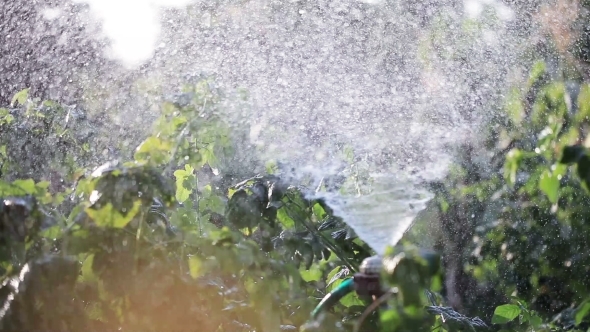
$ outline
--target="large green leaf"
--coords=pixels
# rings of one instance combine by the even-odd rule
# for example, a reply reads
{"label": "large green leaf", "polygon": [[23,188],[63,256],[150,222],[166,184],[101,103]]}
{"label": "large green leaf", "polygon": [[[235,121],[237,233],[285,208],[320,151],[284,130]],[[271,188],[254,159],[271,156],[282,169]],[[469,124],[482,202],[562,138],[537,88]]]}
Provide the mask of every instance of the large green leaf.
{"label": "large green leaf", "polygon": [[18,187],[20,188],[28,194],[33,194],[36,192],[36,188],[34,180],[30,179],[26,179],[28,180],[17,180],[13,182],[13,185]]}
{"label": "large green leaf", "polygon": [[193,182],[195,181],[194,170],[190,165],[185,165],[184,170],[178,170],[173,173],[176,179],[176,200],[181,203],[185,202],[189,197],[192,192],[193,188]]}
{"label": "large green leaf", "polygon": [[579,325],[583,320],[590,312],[590,301],[586,301],[576,309],[575,319],[576,325]]}
{"label": "large green leaf", "polygon": [[89,254],[84,260],[81,267],[81,276],[82,280],[88,282],[97,280],[97,276],[95,275],[93,270],[94,254]]}
{"label": "large green leaf", "polygon": [[546,194],[550,202],[554,204],[557,202],[559,194],[559,180],[558,175],[554,174],[547,169],[541,176],[539,184],[539,188]]}
{"label": "large green leaf", "polygon": [[277,214],[277,219],[286,229],[290,229],[294,227],[295,223],[287,213],[286,208],[282,208],[278,209]]}
{"label": "large green leaf", "polygon": [[320,264],[313,264],[307,271],[302,265],[300,272],[300,274],[303,280],[307,282],[315,281],[319,281],[321,279],[322,275],[322,271],[319,265]]}
{"label": "large green leaf", "polygon": [[506,304],[497,307],[494,312],[492,319],[492,324],[504,324],[509,322],[513,320],[520,315],[521,311],[520,307],[516,305],[510,304]]}
{"label": "large green leaf", "polygon": [[343,297],[340,302],[343,306],[348,307],[359,306],[363,306],[365,305],[364,301],[361,300],[356,293],[357,292],[352,292]]}

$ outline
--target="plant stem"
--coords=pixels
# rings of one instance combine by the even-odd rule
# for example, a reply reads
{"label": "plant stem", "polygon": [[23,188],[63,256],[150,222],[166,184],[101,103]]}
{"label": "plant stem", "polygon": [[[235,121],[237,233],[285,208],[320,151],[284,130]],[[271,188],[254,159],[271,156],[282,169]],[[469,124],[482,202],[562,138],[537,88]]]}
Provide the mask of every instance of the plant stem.
{"label": "plant stem", "polygon": [[[289,210],[287,206],[286,212],[289,217],[294,221],[298,221],[311,233],[322,239],[325,245],[335,254],[343,261],[344,261],[348,268],[354,272],[358,272],[358,268],[339,250],[335,247],[327,237],[312,226],[308,224],[305,220],[299,220],[293,217]],[[297,206],[303,210],[306,210],[295,202],[287,195],[287,197],[291,203]]]}

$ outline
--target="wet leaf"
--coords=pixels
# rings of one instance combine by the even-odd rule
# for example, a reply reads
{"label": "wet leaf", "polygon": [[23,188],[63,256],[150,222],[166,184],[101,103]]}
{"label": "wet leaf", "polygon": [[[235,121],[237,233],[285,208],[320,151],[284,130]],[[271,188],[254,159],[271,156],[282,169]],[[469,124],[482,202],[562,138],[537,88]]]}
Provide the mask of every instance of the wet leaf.
{"label": "wet leaf", "polygon": [[577,310],[575,316],[575,321],[576,325],[579,325],[588,314],[589,312],[590,314],[590,302],[584,302]]}
{"label": "wet leaf", "polygon": [[529,89],[545,72],[546,70],[546,65],[544,61],[537,61],[533,66],[531,70],[528,82]]}
{"label": "wet leaf", "polygon": [[28,98],[30,88],[27,88],[20,91],[13,96],[11,103],[12,106],[17,106],[18,104],[23,105],[24,105]]}
{"label": "wet leaf", "polygon": [[29,194],[33,194],[36,192],[36,188],[34,180],[30,179],[26,179],[28,180],[17,180],[12,183],[13,185],[18,187],[22,189],[25,193]]}
{"label": "wet leaf", "polygon": [[520,315],[521,311],[520,307],[516,305],[510,304],[506,304],[497,307],[494,312],[492,319],[492,324],[505,324],[513,320]]}
{"label": "wet leaf", "polygon": [[93,281],[97,280],[97,278],[93,270],[94,258],[94,254],[89,254],[86,258],[82,264],[81,271],[81,276],[84,281]]}
{"label": "wet leaf", "polygon": [[144,141],[136,150],[134,157],[135,161],[148,161],[153,163],[157,165],[162,164],[168,161],[171,148],[170,143],[164,141],[157,137],[151,136]]}
{"label": "wet leaf", "polygon": [[328,276],[327,279],[328,280],[327,287],[329,287],[338,280],[344,279],[346,277],[350,274],[350,272],[347,267],[338,266],[331,271]]}
{"label": "wet leaf", "polygon": [[110,202],[100,209],[96,210],[92,208],[86,208],[85,211],[96,224],[100,227],[107,227],[122,228],[126,226],[137,214],[141,205],[141,201],[134,201],[133,206],[131,210],[124,214],[123,214],[116,210]]}
{"label": "wet leaf", "polygon": [[319,281],[321,279],[322,275],[322,271],[319,265],[318,264],[314,264],[307,270],[300,270],[300,274],[302,279],[307,282],[315,281]]}
{"label": "wet leaf", "polygon": [[322,206],[318,203],[317,203],[313,205],[313,212],[317,219],[319,220],[323,219],[326,215],[326,214]]}
{"label": "wet leaf", "polygon": [[219,214],[224,214],[225,208],[225,204],[223,200],[218,196],[213,193],[211,185],[208,185],[203,188],[201,195],[199,199],[199,211],[201,212],[208,211],[213,212]]}
{"label": "wet leaf", "polygon": [[520,124],[524,115],[524,109],[522,99],[522,92],[517,88],[511,89],[506,98],[505,105],[505,109],[511,120],[516,124]]}
{"label": "wet leaf", "polygon": [[[0,125],[5,125],[3,124],[9,125],[13,122],[14,118],[9,112],[9,110],[5,108],[0,108]],[[3,145],[3,149],[4,153],[1,153],[0,151],[0,155],[6,155],[6,145]]]}
{"label": "wet leaf", "polygon": [[277,163],[273,160],[271,160],[266,163],[265,167],[268,174],[275,174],[279,172],[279,168]]}
{"label": "wet leaf", "polygon": [[50,185],[51,183],[48,181],[41,181],[36,184],[36,187],[42,189],[47,189]]}
{"label": "wet leaf", "polygon": [[520,166],[521,161],[523,158],[523,152],[518,149],[513,149],[507,154],[505,163],[504,168],[504,177],[510,185],[514,185],[516,181],[516,174]]}
{"label": "wet leaf", "polygon": [[56,239],[60,238],[63,234],[62,230],[60,226],[56,225],[46,229],[41,233],[42,236],[49,239]]}
{"label": "wet leaf", "polygon": [[200,277],[204,274],[203,271],[203,263],[201,259],[199,257],[195,256],[191,256],[188,261],[189,264],[190,274],[193,279],[196,279]]}
{"label": "wet leaf", "polygon": [[194,177],[194,169],[189,165],[185,165],[185,170],[178,170],[173,173],[176,178],[176,200],[181,203],[185,202],[189,198],[192,191],[193,183],[195,178]]}
{"label": "wet leaf", "polygon": [[356,293],[357,292],[352,292],[343,297],[340,302],[343,306],[348,307],[359,306],[363,306],[365,305],[364,301],[361,300]]}
{"label": "wet leaf", "polygon": [[277,210],[277,219],[286,229],[290,229],[294,227],[295,223],[294,222],[289,216],[286,211],[286,208],[281,208]]}
{"label": "wet leaf", "polygon": [[400,320],[399,313],[394,309],[390,309],[388,310],[384,310],[380,312],[380,321],[382,326],[394,327],[398,325],[399,318]]}
{"label": "wet leaf", "polygon": [[554,204],[557,202],[559,194],[559,180],[557,175],[552,173],[547,169],[541,176],[539,184],[539,188],[546,194],[550,202]]}
{"label": "wet leaf", "polygon": [[203,159],[202,158],[202,163],[204,164],[208,164],[209,166],[213,168],[217,168],[219,166],[218,163],[218,159],[214,152],[212,144],[206,148],[199,150]]}

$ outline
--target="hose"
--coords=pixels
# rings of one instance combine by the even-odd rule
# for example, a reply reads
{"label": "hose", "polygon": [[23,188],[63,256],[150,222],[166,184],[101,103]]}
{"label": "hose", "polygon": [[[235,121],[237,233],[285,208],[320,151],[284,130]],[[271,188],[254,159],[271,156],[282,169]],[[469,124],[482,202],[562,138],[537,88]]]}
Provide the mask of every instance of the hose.
{"label": "hose", "polygon": [[312,312],[311,316],[314,320],[318,317],[320,313],[328,310],[332,307],[345,296],[350,293],[354,291],[354,278],[350,278],[345,280],[334,290],[325,296]]}

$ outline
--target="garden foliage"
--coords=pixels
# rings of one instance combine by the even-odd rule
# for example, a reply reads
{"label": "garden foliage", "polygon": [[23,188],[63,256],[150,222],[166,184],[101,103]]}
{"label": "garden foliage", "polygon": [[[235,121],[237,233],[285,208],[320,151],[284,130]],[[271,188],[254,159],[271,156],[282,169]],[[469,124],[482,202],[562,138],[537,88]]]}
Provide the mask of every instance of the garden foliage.
{"label": "garden foliage", "polygon": [[[483,147],[472,141],[463,146],[455,164],[445,180],[431,184],[436,196],[430,209],[440,230],[438,248],[442,253],[447,279],[445,284],[451,306],[466,314],[479,316],[510,331],[586,330],[589,292],[588,268],[590,264],[588,214],[589,209],[590,161],[588,153],[588,132],[590,112],[590,87],[587,72],[587,35],[576,28],[588,19],[582,10],[576,20],[557,29],[555,20],[546,25],[548,37],[531,52],[533,59],[526,75],[508,88],[502,105],[495,107],[495,118],[487,124]],[[548,3],[539,9],[547,16],[556,14]]]}
{"label": "garden foliage", "polygon": [[[239,150],[240,132],[219,117],[224,96],[206,78],[186,87],[181,94],[162,103],[154,129],[131,151],[120,151],[122,160],[105,160],[112,147],[98,130],[102,118],[86,114],[81,108],[36,99],[23,89],[0,112],[0,331],[277,331],[281,330],[362,331],[466,331],[485,330],[528,331],[587,330],[590,310],[589,248],[590,166],[590,83],[587,66],[589,48],[584,14],[569,23],[581,32],[576,38],[550,24],[546,28],[550,38],[533,53],[526,77],[507,89],[502,105],[492,108],[483,146],[471,141],[461,149],[446,179],[430,184],[435,196],[423,219],[435,230],[436,250],[443,256],[441,270],[410,244],[395,248],[385,257],[382,281],[387,290],[378,311],[366,300],[350,293],[317,322],[308,322],[310,313],[323,297],[359,271],[360,262],[374,253],[322,200],[311,199],[305,183],[290,183],[276,164],[262,174],[225,171],[228,164],[236,163],[236,155],[251,153]],[[540,13],[556,14],[536,0]]]}
{"label": "garden foliage", "polygon": [[[234,182],[222,177],[200,184],[203,174],[215,173],[221,163],[232,154],[232,132],[222,119],[215,117],[219,95],[206,80],[185,89],[182,102],[175,100],[164,103],[153,134],[140,143],[129,161],[111,161],[93,169],[100,157],[100,141],[84,135],[89,123],[82,114],[48,101],[42,102],[29,97],[26,90],[16,95],[10,107],[0,109],[2,178],[0,182],[2,242],[1,262],[3,311],[2,331],[107,331],[112,330],[135,331],[237,331],[294,329],[306,322],[312,309],[324,295],[356,271],[360,262],[372,252],[322,201],[308,199],[306,189],[287,183],[277,174],[256,175]],[[352,294],[342,300],[332,313],[332,325],[353,319],[365,303]]]}
{"label": "garden foliage", "polygon": [[[446,331],[508,328],[544,330],[582,326],[588,310],[587,294],[584,211],[587,205],[590,167],[587,149],[579,141],[586,125],[590,88],[581,84],[575,103],[568,102],[567,85],[557,82],[537,83],[544,78],[542,62],[535,66],[529,83],[538,89],[529,113],[504,118],[504,123],[491,126],[490,143],[502,136],[510,139],[492,170],[479,167],[469,157],[455,167],[446,181],[432,185],[437,195],[432,206],[438,212],[443,232],[452,235],[468,209],[467,230],[456,243],[442,242],[440,252],[448,252],[450,245],[465,244],[460,266],[474,292],[452,307],[448,276],[453,263],[444,258],[445,279],[424,256],[407,244],[393,249],[384,260],[383,284],[389,289],[384,300],[389,306],[375,314],[369,302],[350,293],[317,322],[309,322],[309,314],[321,298],[359,271],[360,262],[374,253],[345,225],[322,200],[309,199],[307,187],[287,182],[277,167],[269,167],[268,172],[239,180],[215,175],[224,162],[230,160],[236,146],[234,132],[216,113],[221,95],[205,80],[185,88],[181,98],[164,102],[152,134],[143,140],[126,161],[101,161],[102,142],[87,134],[89,122],[80,111],[29,97],[26,89],[15,96],[10,107],[0,109],[1,164],[0,251],[3,303],[2,330],[121,331],[209,330],[213,331],[340,330],[433,331]],[[523,135],[521,124],[542,135]],[[507,107],[522,107],[517,97]],[[442,291],[442,297],[424,290]]]}

